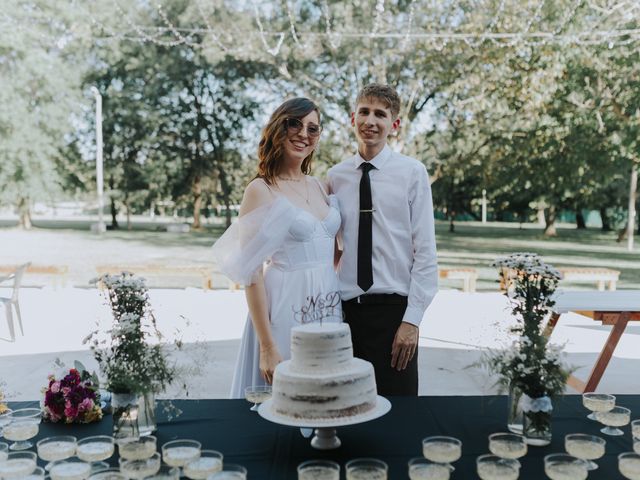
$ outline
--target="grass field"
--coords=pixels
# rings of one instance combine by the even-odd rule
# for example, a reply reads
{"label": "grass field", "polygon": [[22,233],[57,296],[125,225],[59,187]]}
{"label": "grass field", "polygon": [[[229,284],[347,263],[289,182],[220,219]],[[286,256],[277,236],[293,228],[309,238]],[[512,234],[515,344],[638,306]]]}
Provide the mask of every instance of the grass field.
{"label": "grass field", "polygon": [[[11,221],[0,222],[0,264],[13,264],[29,261],[40,264],[69,266],[68,282],[75,285],[85,285],[95,274],[95,266],[103,264],[132,265],[145,264],[183,266],[213,266],[208,249],[223,230],[219,227],[209,226],[202,231],[183,233],[169,233],[161,230],[165,224],[138,220],[131,231],[125,230],[109,231],[100,236],[90,232],[88,221],[35,220],[36,228],[30,231],[18,230]],[[446,222],[436,222],[436,229],[439,263],[441,267],[467,266],[478,269],[479,275],[478,290],[496,290],[498,274],[490,265],[496,257],[518,251],[526,251],[538,253],[555,266],[605,267],[621,271],[618,289],[640,289],[640,238],[633,252],[626,251],[626,242],[617,244],[615,232],[604,233],[596,229],[578,230],[573,226],[559,225],[557,237],[545,237],[540,225],[526,224],[489,223],[485,225],[475,222],[457,223],[455,233],[450,233]],[[200,286],[200,279],[196,277],[153,279],[154,286]],[[224,288],[227,284],[222,276],[215,276],[214,286]],[[461,282],[442,280],[441,286],[458,288]],[[595,284],[571,284],[572,288],[594,288]],[[37,282],[47,282],[46,278]]]}

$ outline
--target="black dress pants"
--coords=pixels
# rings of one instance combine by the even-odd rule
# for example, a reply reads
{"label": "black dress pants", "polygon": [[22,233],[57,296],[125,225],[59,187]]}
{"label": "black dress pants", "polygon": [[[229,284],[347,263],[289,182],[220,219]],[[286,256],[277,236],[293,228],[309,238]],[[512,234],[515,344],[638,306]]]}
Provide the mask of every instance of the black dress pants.
{"label": "black dress pants", "polygon": [[418,396],[418,350],[404,370],[400,371],[391,367],[391,354],[394,337],[401,323],[407,304],[394,304],[358,303],[354,301],[343,301],[342,305],[346,323],[350,326],[353,344],[354,356],[371,362],[374,367],[378,394],[385,396]]}

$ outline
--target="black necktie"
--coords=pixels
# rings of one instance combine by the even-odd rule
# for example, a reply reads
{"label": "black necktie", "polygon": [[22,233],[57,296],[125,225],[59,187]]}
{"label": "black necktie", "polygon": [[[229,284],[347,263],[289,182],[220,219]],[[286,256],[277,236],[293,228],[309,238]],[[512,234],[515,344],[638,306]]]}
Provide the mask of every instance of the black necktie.
{"label": "black necktie", "polygon": [[359,206],[360,210],[359,215],[358,246],[357,281],[359,287],[366,292],[373,285],[372,262],[372,206],[371,189],[369,172],[374,166],[367,162],[361,163],[362,173],[359,194]]}

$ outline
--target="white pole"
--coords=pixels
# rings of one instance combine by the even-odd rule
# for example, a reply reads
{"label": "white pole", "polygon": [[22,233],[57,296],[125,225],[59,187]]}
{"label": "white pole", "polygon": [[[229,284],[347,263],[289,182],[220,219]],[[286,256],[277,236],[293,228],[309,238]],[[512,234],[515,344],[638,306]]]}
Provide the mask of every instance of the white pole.
{"label": "white pole", "polygon": [[486,189],[482,189],[482,222],[483,224],[487,223],[487,210],[486,193]]}
{"label": "white pole", "polygon": [[636,213],[635,206],[638,178],[638,167],[634,164],[632,168],[630,183],[630,191],[628,207],[627,242],[627,250],[632,252],[634,243],[635,219]]}
{"label": "white pole", "polygon": [[96,101],[96,171],[97,187],[98,209],[98,221],[97,230],[99,234],[106,230],[103,217],[104,200],[103,197],[103,149],[102,126],[102,97],[97,88],[93,86],[91,89]]}

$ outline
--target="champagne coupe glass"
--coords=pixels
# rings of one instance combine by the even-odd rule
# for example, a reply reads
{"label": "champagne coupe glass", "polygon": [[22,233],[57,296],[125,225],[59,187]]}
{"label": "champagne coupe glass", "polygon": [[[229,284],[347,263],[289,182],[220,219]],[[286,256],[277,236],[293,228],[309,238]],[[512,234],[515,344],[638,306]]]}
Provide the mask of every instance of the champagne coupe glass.
{"label": "champagne coupe glass", "polygon": [[1,442],[0,443],[0,463],[4,462],[7,459],[8,455],[9,446],[7,443]]}
{"label": "champagne coupe glass", "polygon": [[626,426],[630,420],[630,409],[623,407],[617,406],[609,411],[596,411],[595,415],[598,421],[606,426],[600,430],[602,433],[613,436],[619,436],[623,435],[623,431],[616,427]]}
{"label": "champagne coupe glass", "polygon": [[128,480],[128,478],[121,472],[119,468],[108,468],[91,474],[88,480]]}
{"label": "champagne coupe glass", "polygon": [[150,457],[157,451],[157,438],[151,435],[150,436],[140,437],[126,437],[117,440],[118,449],[120,457],[129,460],[142,460]]}
{"label": "champagne coupe glass", "polygon": [[347,462],[345,466],[346,472],[346,480],[387,480],[388,471],[388,467],[385,462],[371,458],[359,458]]}
{"label": "champagne coupe glass", "polygon": [[552,480],[564,480],[568,479],[577,480],[583,480],[587,479],[588,473],[586,462],[576,457],[566,454],[552,454],[544,456],[545,474]]}
{"label": "champagne coupe glass", "polygon": [[0,462],[0,478],[8,480],[21,478],[28,475],[34,471],[36,467],[37,455],[33,452],[26,452],[20,451],[18,452],[9,452],[4,462]]}
{"label": "champagne coupe glass", "polygon": [[298,480],[340,480],[340,465],[335,462],[327,460],[310,460],[299,464],[297,468]]}
{"label": "champagne coupe glass", "polygon": [[33,443],[28,440],[38,435],[39,429],[39,425],[41,421],[41,410],[38,408],[25,408],[12,411],[8,416],[9,423],[3,427],[2,433],[6,439],[15,442],[8,448],[15,451],[24,450],[32,447]]}
{"label": "champagne coupe glass", "polygon": [[630,480],[640,480],[640,454],[629,452],[623,453],[618,456],[618,467],[621,474],[626,478]]}
{"label": "champagne coupe glass", "polygon": [[12,411],[11,409],[8,409],[1,413],[0,414],[0,438],[2,435],[2,428],[9,423],[10,423],[9,416]]}
{"label": "champagne coupe glass", "polygon": [[633,420],[631,423],[632,436],[634,440],[639,441],[640,441],[640,419],[636,419],[638,420]]}
{"label": "champagne coupe glass", "polygon": [[145,480],[180,480],[180,469],[176,467],[171,467],[166,465],[162,465],[158,471],[158,472],[153,475],[145,477]]}
{"label": "champagne coupe glass", "polygon": [[206,480],[247,480],[247,469],[241,465],[233,464],[225,464],[222,470],[211,475]]}
{"label": "champagne coupe glass", "polygon": [[485,454],[479,456],[476,460],[477,473],[481,480],[518,480],[520,469],[520,462],[516,459],[503,458],[492,454]]}
{"label": "champagne coupe glass", "polygon": [[150,476],[156,475],[160,469],[161,465],[161,459],[160,454],[156,452],[151,457],[144,459],[139,459],[131,460],[120,458],[119,460],[120,470],[128,479],[141,480]]}
{"label": "champagne coupe glass", "polygon": [[263,386],[249,386],[245,388],[245,397],[247,401],[254,403],[254,405],[249,409],[252,411],[258,411],[258,405],[262,403],[271,397],[272,393],[272,387],[269,385],[265,385]]}
{"label": "champagne coupe glass", "polygon": [[46,472],[44,468],[40,467],[36,467],[30,474],[22,478],[21,480],[43,480],[45,477]]}
{"label": "champagne coupe glass", "polygon": [[432,462],[424,457],[416,457],[409,460],[408,465],[408,475],[410,480],[449,480],[451,471],[448,465],[439,463]]}
{"label": "champagne coupe glass", "polygon": [[76,457],[66,459],[52,462],[49,474],[51,480],[87,480],[91,474],[91,464],[87,462],[83,461]]}
{"label": "champagne coupe glass", "polygon": [[597,436],[584,434],[569,434],[565,436],[565,449],[567,453],[585,461],[587,465],[587,470],[594,470],[598,468],[598,466],[593,460],[601,458],[605,453],[605,449],[606,441],[602,438]]}
{"label": "champagne coupe glass", "polygon": [[162,458],[165,464],[174,467],[180,468],[200,457],[201,447],[201,443],[194,440],[173,440],[162,445]]}
{"label": "champagne coupe glass", "polygon": [[192,480],[205,480],[208,476],[221,470],[223,465],[223,454],[217,451],[204,449],[200,451],[200,456],[197,458],[192,460],[184,465],[183,470],[184,475]]}
{"label": "champagne coupe glass", "polygon": [[76,454],[77,439],[73,436],[51,436],[43,439],[37,442],[36,447],[38,456],[43,460],[49,462],[45,467],[46,472],[50,470],[53,461],[62,460],[72,457]]}
{"label": "champagne coupe glass", "polygon": [[582,394],[583,406],[592,412],[586,418],[597,421],[595,413],[599,411],[604,412],[609,411],[615,407],[616,398],[614,395],[593,393],[591,392]]}
{"label": "champagne coupe glass", "polygon": [[505,459],[515,459],[519,465],[518,459],[526,455],[528,450],[528,449],[524,435],[509,433],[495,433],[490,435],[489,436],[489,449],[492,454]]}
{"label": "champagne coupe glass", "polygon": [[462,442],[454,437],[442,436],[433,436],[422,439],[423,451],[423,456],[427,459],[437,463],[446,464],[452,472],[454,468],[451,463],[458,460],[461,456],[462,452]]}
{"label": "champagne coupe glass", "polygon": [[77,456],[82,460],[91,463],[92,467],[92,474],[104,468],[101,462],[111,457],[114,453],[115,448],[114,443],[114,439],[112,436],[102,435],[92,436],[81,439],[77,444]]}

